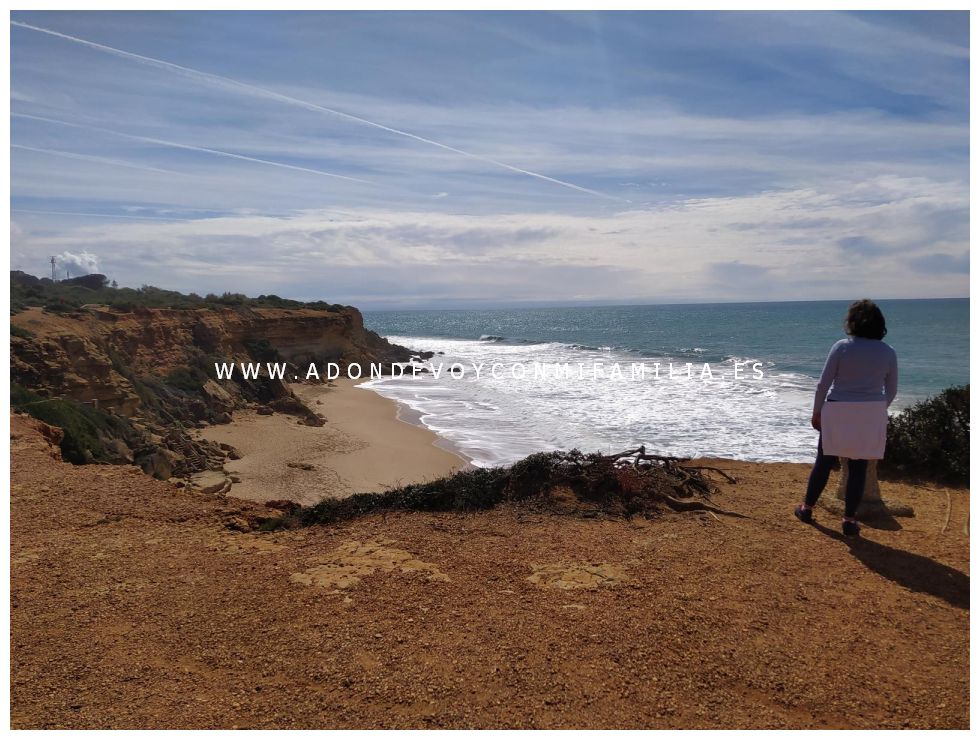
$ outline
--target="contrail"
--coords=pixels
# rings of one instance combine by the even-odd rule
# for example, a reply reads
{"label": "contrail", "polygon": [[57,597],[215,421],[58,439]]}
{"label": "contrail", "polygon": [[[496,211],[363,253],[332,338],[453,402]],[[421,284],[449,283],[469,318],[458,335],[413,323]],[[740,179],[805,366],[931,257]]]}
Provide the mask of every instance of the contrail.
{"label": "contrail", "polygon": [[74,159],[99,163],[145,171],[177,175],[181,175],[182,173],[164,169],[147,166],[138,165],[133,163],[96,156],[64,151],[33,147],[15,144],[11,144],[11,148]]}
{"label": "contrail", "polygon": [[229,78],[119,49],[48,29],[17,21],[11,21],[12,25],[42,33],[77,43],[98,50],[203,81],[272,100],[335,116],[427,144],[471,159],[489,164],[577,191],[599,197],[619,201],[623,199],[565,181],[518,167],[484,156],[476,154],[405,131],[382,124],[351,114]]}
{"label": "contrail", "polygon": [[125,133],[101,127],[71,122],[47,117],[18,113],[11,113],[11,117],[16,117],[34,120],[103,133],[132,140],[185,150],[199,152],[298,171],[370,185],[374,183],[361,179],[337,174],[315,169],[257,158],[225,151]]}
{"label": "contrail", "polygon": [[59,211],[26,209],[21,208],[11,208],[10,211],[14,212],[43,215],[55,215],[100,218],[132,219],[135,220],[158,220],[172,222],[179,221],[182,219],[175,219],[153,216],[137,216],[117,214],[108,214],[85,212]]}

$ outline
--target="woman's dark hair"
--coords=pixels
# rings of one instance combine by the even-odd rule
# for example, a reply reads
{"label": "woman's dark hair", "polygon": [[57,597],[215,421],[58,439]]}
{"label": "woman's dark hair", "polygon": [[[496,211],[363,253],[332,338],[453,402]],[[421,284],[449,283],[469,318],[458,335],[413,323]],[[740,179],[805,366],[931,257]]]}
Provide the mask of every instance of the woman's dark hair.
{"label": "woman's dark hair", "polygon": [[862,299],[850,304],[844,324],[846,334],[856,337],[880,340],[887,334],[885,319],[879,307],[872,301],[868,299]]}

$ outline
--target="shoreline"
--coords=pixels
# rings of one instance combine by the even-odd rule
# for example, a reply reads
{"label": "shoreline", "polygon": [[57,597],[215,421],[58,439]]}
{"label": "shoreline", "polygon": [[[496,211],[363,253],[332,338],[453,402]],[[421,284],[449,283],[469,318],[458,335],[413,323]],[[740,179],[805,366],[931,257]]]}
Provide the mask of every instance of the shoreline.
{"label": "shoreline", "polygon": [[369,391],[395,405],[395,413],[396,419],[413,427],[422,429],[434,436],[433,445],[464,460],[468,468],[475,467],[473,461],[456,443],[433,430],[422,421],[422,412],[414,409],[406,403],[381,394],[369,385],[370,381],[356,381],[355,385]]}
{"label": "shoreline", "polygon": [[326,498],[341,498],[357,493],[379,492],[408,484],[435,480],[471,466],[469,459],[424,425],[412,423],[402,416],[401,404],[355,382],[341,379],[330,385],[292,384],[291,388],[304,403],[327,419],[323,427],[304,426],[295,416],[278,413],[266,416],[250,410],[235,412],[232,423],[212,426],[196,431],[200,437],[233,446],[242,456],[224,466],[234,482],[228,496],[258,502],[287,499],[308,506]]}

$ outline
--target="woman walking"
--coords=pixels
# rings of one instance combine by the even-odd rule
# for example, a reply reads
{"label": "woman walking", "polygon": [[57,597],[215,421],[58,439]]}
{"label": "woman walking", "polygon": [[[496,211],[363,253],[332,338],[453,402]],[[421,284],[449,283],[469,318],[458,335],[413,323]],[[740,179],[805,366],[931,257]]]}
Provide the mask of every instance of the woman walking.
{"label": "woman walking", "polygon": [[850,304],[844,325],[848,337],[835,343],[831,349],[817,386],[811,423],[820,433],[816,459],[809,477],[804,503],[795,508],[794,515],[806,524],[813,520],[813,507],[826,486],[835,456],[848,459],[848,475],[845,496],[845,512],[842,524],[844,536],[858,536],[860,529],[855,517],[863,495],[868,460],[882,459],[884,453],[888,421],[887,408],[896,397],[898,377],[896,352],[882,340],[887,332],[884,316],[874,302],[864,299]]}

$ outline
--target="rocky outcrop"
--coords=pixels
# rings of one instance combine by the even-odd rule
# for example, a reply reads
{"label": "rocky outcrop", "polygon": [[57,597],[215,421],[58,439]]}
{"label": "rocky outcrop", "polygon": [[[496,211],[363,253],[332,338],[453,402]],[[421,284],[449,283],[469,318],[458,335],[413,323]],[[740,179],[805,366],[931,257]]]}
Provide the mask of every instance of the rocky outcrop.
{"label": "rocky outcrop", "polygon": [[[25,439],[22,444],[31,446],[44,452],[44,454],[56,460],[61,461],[60,445],[64,434],[60,428],[49,425],[44,422],[26,415],[13,413],[11,417],[11,428],[10,439],[12,443]],[[37,436],[32,434],[31,430],[38,432]]]}
{"label": "rocky outcrop", "polygon": [[[105,346],[92,337],[70,331],[73,327],[68,326],[54,334],[43,332],[30,337],[11,336],[11,378],[25,387],[50,397],[64,397],[96,405],[127,417],[135,414],[140,405],[140,400],[132,383],[115,369]],[[32,309],[12,318],[12,324],[20,326],[31,325],[33,333],[39,322],[36,316],[45,316],[39,309]]]}

